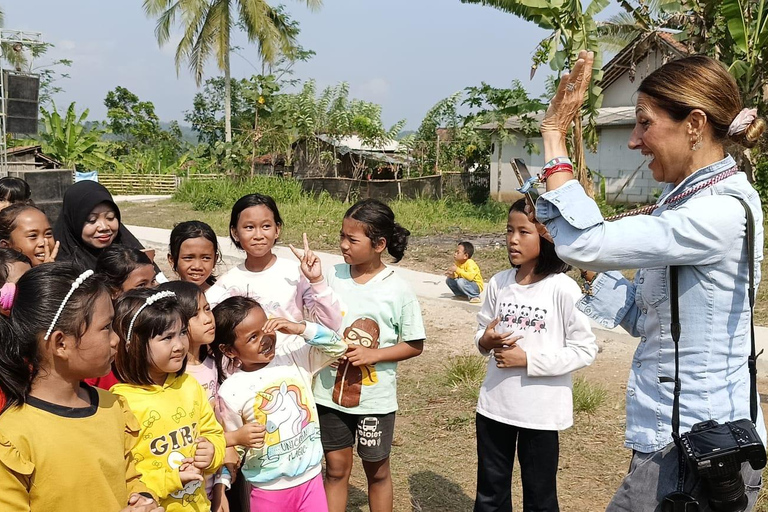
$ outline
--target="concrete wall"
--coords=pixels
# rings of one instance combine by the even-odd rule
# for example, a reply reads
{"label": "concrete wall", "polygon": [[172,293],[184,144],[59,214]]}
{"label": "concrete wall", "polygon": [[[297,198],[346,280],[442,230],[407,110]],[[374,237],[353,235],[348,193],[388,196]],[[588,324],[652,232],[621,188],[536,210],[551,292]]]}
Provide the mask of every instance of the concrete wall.
{"label": "concrete wall", "polygon": [[[597,153],[587,152],[586,158],[588,167],[606,178],[606,196],[610,203],[646,203],[653,202],[656,193],[663,187],[654,180],[644,158],[639,151],[630,150],[627,145],[633,126],[610,126],[600,129]],[[543,152],[537,154],[528,152],[524,146],[525,138],[519,137],[515,140],[502,143],[501,172],[499,175],[498,154],[494,151],[490,166],[490,196],[498,200],[508,201],[521,197],[515,190],[519,185],[510,164],[511,159],[519,158],[525,161],[532,174],[537,174],[545,163]],[[530,139],[539,149],[543,150],[541,138]],[[498,138],[494,136],[494,145],[498,143]],[[600,176],[595,176],[597,185]]]}
{"label": "concrete wall", "polygon": [[636,64],[634,80],[630,80],[630,75],[627,71],[604,91],[602,107],[619,107],[623,106],[634,105],[635,101],[635,95],[638,87],[644,78],[664,64],[664,56],[657,52],[652,52]]}

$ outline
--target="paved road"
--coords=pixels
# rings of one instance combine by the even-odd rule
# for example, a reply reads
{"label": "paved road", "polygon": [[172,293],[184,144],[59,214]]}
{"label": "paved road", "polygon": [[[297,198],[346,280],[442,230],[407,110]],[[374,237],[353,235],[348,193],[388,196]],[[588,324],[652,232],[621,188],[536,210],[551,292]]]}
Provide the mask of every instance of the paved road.
{"label": "paved road", "polygon": [[[457,302],[445,284],[443,276],[409,269],[397,266],[397,273],[409,282],[418,296],[431,299],[450,301],[454,305],[458,303],[467,308],[478,310],[479,306],[469,304],[465,302]],[[167,252],[171,230],[138,226],[126,226],[147,248],[156,248],[158,257],[164,257]],[[218,237],[224,263],[228,268],[241,262],[244,257],[244,253],[236,248],[229,238]],[[599,338],[612,337],[629,338],[626,332],[620,328],[609,330],[593,322],[592,326]],[[768,353],[768,327],[756,326],[756,343],[758,352],[764,348]],[[344,261],[340,255],[317,252],[325,269]],[[274,250],[279,257],[290,258],[296,258],[287,246],[276,246]],[[768,355],[758,360],[762,370],[768,370]]]}

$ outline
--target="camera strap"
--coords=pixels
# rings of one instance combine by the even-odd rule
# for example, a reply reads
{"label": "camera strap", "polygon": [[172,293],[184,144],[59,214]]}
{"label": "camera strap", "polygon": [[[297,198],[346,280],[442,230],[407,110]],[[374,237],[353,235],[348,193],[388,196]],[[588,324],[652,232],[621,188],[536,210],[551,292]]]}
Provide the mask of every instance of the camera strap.
{"label": "camera strap", "polygon": [[[757,398],[757,358],[763,351],[756,355],[756,350],[754,330],[754,303],[755,299],[754,278],[754,249],[755,243],[754,236],[754,217],[747,203],[739,197],[733,196],[740,202],[746,213],[746,240],[748,256],[749,270],[748,296],[750,309],[751,339],[751,352],[747,362],[750,374],[750,415],[753,425],[757,420],[758,403]],[[672,419],[672,433],[673,439],[678,445],[680,420],[679,407],[681,388],[679,376],[679,343],[681,331],[679,312],[678,266],[670,266],[671,324],[671,331],[675,352],[674,356],[675,366]],[[678,484],[679,490],[682,490],[684,465],[682,450],[679,448],[680,460],[680,472]]]}

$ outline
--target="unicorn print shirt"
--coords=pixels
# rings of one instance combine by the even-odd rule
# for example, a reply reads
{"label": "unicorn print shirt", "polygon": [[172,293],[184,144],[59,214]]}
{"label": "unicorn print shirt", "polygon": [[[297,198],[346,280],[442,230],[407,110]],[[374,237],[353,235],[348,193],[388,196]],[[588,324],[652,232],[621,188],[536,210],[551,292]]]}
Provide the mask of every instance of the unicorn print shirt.
{"label": "unicorn print shirt", "polygon": [[[516,282],[516,268],[497,273],[488,284],[486,298],[477,316],[478,324],[475,339],[476,345],[488,326],[496,317],[500,320],[495,329],[499,332],[512,332],[523,337],[516,344],[526,352],[527,368],[497,368],[495,359],[489,358],[488,371],[478,398],[477,413],[496,421],[523,428],[542,430],[564,430],[573,424],[571,372],[592,363],[599,351],[587,316],[575,307],[581,296],[579,286],[566,274],[552,274],[533,284],[521,285]],[[488,353],[478,345],[480,352],[487,357]]]}
{"label": "unicorn print shirt", "polygon": [[322,449],[317,411],[312,391],[313,375],[345,353],[347,345],[338,334],[318,324],[307,322],[303,336],[287,336],[277,342],[273,360],[263,368],[252,372],[238,371],[225,380],[219,390],[225,431],[234,431],[247,423],[257,422],[266,426],[265,445],[258,449],[237,448],[244,460],[242,473],[251,485],[266,490],[281,490],[301,485],[318,475],[321,469]]}

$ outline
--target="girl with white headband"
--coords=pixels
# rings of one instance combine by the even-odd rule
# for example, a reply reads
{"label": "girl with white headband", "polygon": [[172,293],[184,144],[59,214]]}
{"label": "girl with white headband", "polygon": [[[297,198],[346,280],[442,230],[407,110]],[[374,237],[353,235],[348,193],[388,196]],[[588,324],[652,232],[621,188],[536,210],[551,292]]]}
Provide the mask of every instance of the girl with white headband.
{"label": "girl with white headband", "polygon": [[136,467],[141,471],[148,486],[156,493],[167,512],[181,511],[188,512],[209,511],[211,505],[206,493],[204,482],[205,476],[216,473],[224,460],[225,442],[223,431],[216,419],[205,390],[192,376],[184,373],[189,345],[187,334],[188,316],[173,292],[137,289],[127,292],[116,301],[114,326],[120,340],[114,366],[115,374],[121,382],[112,387],[112,392],[125,398],[141,425],[140,440],[135,449]]}
{"label": "girl with white headband", "polygon": [[81,383],[85,379],[103,376],[109,371],[117,343],[112,327],[114,312],[109,293],[102,280],[68,263],[51,263],[36,267],[19,278],[9,320],[0,316],[0,388],[6,399],[0,419],[0,510],[39,512],[54,510],[64,512],[89,510],[133,512],[161,512],[154,495],[140,480],[132,451],[139,437],[139,424],[123,400],[108,392]]}

